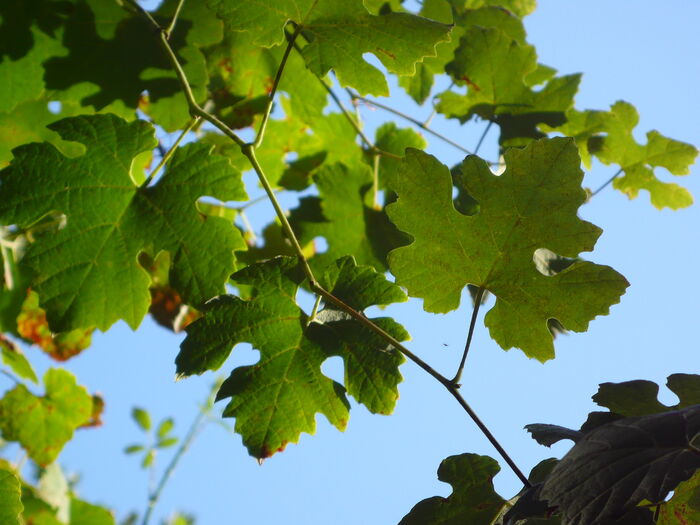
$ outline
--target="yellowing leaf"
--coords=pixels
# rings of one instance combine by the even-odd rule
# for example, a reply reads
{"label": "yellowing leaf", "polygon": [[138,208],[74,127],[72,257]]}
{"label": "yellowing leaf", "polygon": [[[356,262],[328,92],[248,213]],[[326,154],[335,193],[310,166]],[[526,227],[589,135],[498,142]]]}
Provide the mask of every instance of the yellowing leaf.
{"label": "yellowing leaf", "polygon": [[225,200],[246,198],[239,174],[224,157],[209,155],[209,147],[193,143],[177,150],[157,184],[147,187],[136,187],[131,174],[139,154],[154,147],[153,127],[142,121],[128,123],[112,115],[95,115],[66,119],[50,126],[64,138],[85,144],[86,154],[74,159],[65,158],[48,144],[32,144],[16,149],[14,163],[0,173],[0,222],[27,227],[48,213],[58,211],[66,215],[66,226],[50,235],[43,235],[29,247],[22,263],[34,271],[32,286],[38,293],[52,330],[56,332],[94,326],[104,331],[121,318],[135,329],[149,308],[150,298],[148,272],[138,264],[137,255],[144,250],[154,255],[163,249],[171,253],[170,284],[188,304],[196,305],[223,291],[224,284],[234,268],[234,250],[245,248],[240,233],[228,220],[199,214],[194,202],[202,196],[211,196]]}
{"label": "yellowing leaf", "polygon": [[576,148],[571,139],[539,140],[522,150],[510,149],[505,155],[507,169],[502,176],[493,175],[483,160],[469,156],[463,163],[458,186],[478,202],[478,212],[472,216],[463,215],[455,209],[452,199],[453,186],[449,170],[430,155],[409,148],[393,189],[398,195],[398,201],[388,206],[387,213],[395,224],[415,239],[411,245],[394,250],[389,255],[389,265],[399,284],[406,287],[410,295],[425,299],[424,308],[431,312],[447,312],[458,307],[463,288],[468,284],[482,286],[496,296],[496,304],[484,317],[492,337],[505,349],[518,346],[529,356],[544,361],[554,357],[552,337],[547,327],[548,318],[556,318],[568,329],[581,332],[595,316],[608,313],[610,305],[617,303],[628,284],[624,277],[608,267],[586,262],[576,262],[556,275],[547,276],[538,271],[533,260],[536,250],[544,248],[564,257],[577,257],[580,252],[592,250],[601,230],[577,217],[577,209],[586,199],[580,186],[582,177]]}
{"label": "yellowing leaf", "polygon": [[3,438],[9,441],[18,441],[27,452],[28,456],[42,466],[54,461],[67,441],[71,439],[74,430],[89,420],[91,416],[93,405],[92,399],[85,389],[77,385],[74,378],[69,372],[58,369],[50,369],[43,377],[46,394],[41,397],[35,396],[23,385],[18,385],[8,392],[0,401],[0,426]]}

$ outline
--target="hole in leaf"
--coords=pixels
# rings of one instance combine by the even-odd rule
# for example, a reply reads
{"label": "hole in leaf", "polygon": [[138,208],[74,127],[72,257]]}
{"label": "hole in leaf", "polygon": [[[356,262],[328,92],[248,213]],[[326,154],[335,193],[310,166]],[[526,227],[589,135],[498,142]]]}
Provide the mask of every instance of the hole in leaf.
{"label": "hole in leaf", "polygon": [[62,103],[59,101],[49,101],[47,105],[49,111],[53,114],[59,114],[62,110]]}
{"label": "hole in leaf", "polygon": [[343,361],[341,357],[337,356],[334,356],[327,359],[322,363],[321,368],[323,374],[327,377],[341,384],[345,383],[344,382],[344,372]]}
{"label": "hole in leaf", "polygon": [[325,238],[321,236],[316,237],[312,240],[314,247],[314,252],[317,254],[321,254],[327,252],[328,248],[328,244]]}
{"label": "hole in leaf", "polygon": [[536,249],[533,255],[533,261],[537,270],[543,275],[548,276],[553,276],[563,271],[578,260],[560,256],[550,250],[544,248]]}

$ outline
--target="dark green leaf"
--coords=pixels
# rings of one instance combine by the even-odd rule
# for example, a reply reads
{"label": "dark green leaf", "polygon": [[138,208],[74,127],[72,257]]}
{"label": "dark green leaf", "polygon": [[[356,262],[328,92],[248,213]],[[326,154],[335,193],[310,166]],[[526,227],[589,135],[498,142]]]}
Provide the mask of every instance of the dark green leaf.
{"label": "dark green leaf", "polygon": [[453,493],[446,498],[437,496],[421,501],[401,520],[400,525],[490,525],[507,502],[494,491],[493,478],[500,470],[497,462],[490,457],[471,454],[456,455],[444,459],[438,470],[438,479],[453,486]]}
{"label": "dark green leaf", "polygon": [[577,442],[583,434],[579,431],[556,425],[546,424],[529,424],[525,426],[525,428],[539,444],[549,447],[560,440],[567,439]]}
{"label": "dark green leaf", "polygon": [[700,452],[689,443],[700,431],[700,404],[685,409],[658,414],[623,419],[598,427],[585,435],[557,465],[545,481],[540,495],[552,506],[558,506],[564,518],[563,525],[591,525],[620,517],[644,499],[654,503],[663,502],[668,493],[681,482],[689,479],[700,466]]}

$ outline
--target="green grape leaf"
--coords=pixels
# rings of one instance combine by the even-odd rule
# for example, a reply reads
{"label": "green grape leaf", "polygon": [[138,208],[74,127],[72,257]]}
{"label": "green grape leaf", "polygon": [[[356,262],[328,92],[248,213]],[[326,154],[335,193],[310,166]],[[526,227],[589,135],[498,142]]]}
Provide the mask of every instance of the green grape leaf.
{"label": "green grape leaf", "polygon": [[454,5],[459,8],[460,7],[474,9],[486,6],[496,6],[503,7],[519,17],[523,17],[528,15],[534,11],[536,7],[536,0],[448,0]]}
{"label": "green grape leaf", "polygon": [[0,468],[0,520],[3,524],[10,525],[20,525],[19,516],[24,509],[21,499],[21,485],[19,480],[14,473],[4,468]]}
{"label": "green grape leaf", "polygon": [[49,110],[49,103],[53,101],[51,95],[46,93],[40,98],[20,103],[9,113],[0,113],[0,168],[6,166],[12,159],[12,150],[18,146],[28,143],[46,141],[51,143],[62,153],[70,157],[78,156],[84,152],[84,148],[79,144],[62,140],[58,134],[47,127],[50,124],[63,118],[86,112],[85,108],[80,108],[77,103],[68,101],[61,102],[60,112],[55,113]]}
{"label": "green grape leaf", "polygon": [[[391,73],[407,75],[415,74],[415,64],[424,57],[435,55],[435,45],[439,42],[448,40],[450,26],[405,13],[392,13],[376,16],[369,13],[359,0],[338,3],[332,0],[281,0],[273,4],[240,2],[233,0],[210,0],[209,5],[215,9],[232,31],[250,31],[255,44],[266,47],[284,42],[284,27],[289,20],[298,25],[308,43],[301,51],[309,70],[320,76],[325,76],[330,69],[334,69],[340,85],[353,87],[362,93],[380,96],[389,94],[388,86],[383,74],[364,60],[363,53],[373,53]],[[411,35],[410,44],[405,39],[406,33]]]}
{"label": "green grape leaf", "polygon": [[42,63],[51,56],[62,51],[62,46],[53,36],[67,10],[66,2],[49,1],[29,2],[3,2],[0,6],[0,77],[3,81],[0,85],[0,114],[10,112],[20,103],[38,98],[42,93],[44,88]]}
{"label": "green grape leaf", "polygon": [[[476,26],[470,28],[461,39],[455,53],[454,60],[446,65],[446,70],[458,84],[466,84],[468,88],[467,95],[462,95],[449,90],[441,94],[437,110],[449,117],[458,118],[462,123],[476,116],[497,123],[501,129],[500,143],[504,146],[523,146],[531,141],[545,136],[537,127],[543,123],[552,126],[563,125],[566,120],[566,111],[572,107],[581,76],[577,74],[550,78],[541,90],[533,90],[533,83],[545,78],[551,71],[538,66],[535,49],[500,29]],[[509,64],[504,69],[501,64]]]}
{"label": "green grape leaf", "polygon": [[0,355],[3,363],[9,367],[19,377],[38,383],[38,379],[31,365],[19,348],[11,341],[0,333]]}
{"label": "green grape leaf", "polygon": [[684,374],[673,374],[668,377],[667,382],[669,389],[677,395],[680,403],[670,406],[660,403],[657,398],[659,387],[656,383],[650,381],[638,380],[619,383],[600,383],[598,392],[593,396],[593,400],[599,405],[609,409],[610,411],[625,417],[640,416],[683,408],[700,403],[700,375]]}
{"label": "green grape leaf", "polygon": [[388,215],[397,226],[415,239],[411,245],[395,249],[389,255],[389,265],[399,284],[407,288],[409,295],[424,298],[424,310],[431,312],[445,312],[458,308],[463,288],[468,284],[484,287],[496,296],[496,304],[484,318],[492,336],[503,349],[518,347],[531,357],[544,361],[554,357],[553,341],[546,320],[554,318],[570,331],[583,332],[593,318],[607,313],[611,304],[616,304],[629,283],[611,268],[580,260],[553,276],[542,275],[533,261],[536,250],[543,248],[566,257],[577,257],[580,251],[591,251],[602,230],[578,218],[577,209],[586,199],[580,185],[582,177],[577,149],[570,139],[556,138],[534,142],[522,150],[510,149],[505,153],[506,171],[500,176],[494,175],[483,160],[470,155],[463,164],[457,185],[479,203],[479,212],[472,216],[464,216],[453,207],[450,171],[432,156],[416,150],[408,150],[394,189],[400,198],[386,208]]}
{"label": "green grape leaf", "polygon": [[111,512],[106,508],[83,501],[76,498],[72,498],[70,508],[70,525],[115,525],[115,519]]}
{"label": "green grape leaf", "polygon": [[246,198],[238,172],[222,157],[209,155],[209,147],[194,143],[178,149],[158,183],[148,187],[137,187],[131,178],[136,156],[156,146],[152,126],[141,121],[129,124],[113,115],[95,115],[66,119],[51,125],[63,138],[85,144],[86,154],[74,159],[65,158],[48,144],[34,144],[20,147],[11,166],[0,172],[0,221],[25,227],[48,213],[58,210],[67,216],[66,227],[42,238],[30,246],[22,262],[35,272],[32,286],[38,293],[52,329],[58,332],[92,325],[104,331],[119,319],[124,319],[133,329],[139,325],[150,305],[149,276],[136,260],[139,251],[169,251],[172,258],[170,281],[186,303],[196,305],[223,291],[223,286],[234,267],[233,251],[245,247],[240,234],[226,219],[201,215],[193,205],[200,196],[212,196],[225,200]]}
{"label": "green grape leaf", "polygon": [[389,251],[403,242],[403,237],[389,221],[383,211],[374,208],[371,202],[372,186],[372,171],[367,165],[359,164],[349,167],[342,164],[325,165],[313,178],[319,193],[318,197],[306,197],[300,200],[299,207],[291,211],[290,221],[302,244],[306,244],[319,237],[324,237],[328,245],[327,251],[315,255],[311,261],[314,267],[322,268],[327,266],[337,259],[352,254],[360,265],[369,265],[380,271],[386,270],[386,256]]}
{"label": "green grape leaf", "polygon": [[[247,33],[226,30],[224,39],[222,43],[204,50],[212,79],[213,93],[217,101],[217,108],[225,121],[228,117],[225,107],[247,101],[262,99],[266,102],[286,46],[262,47],[254,44]],[[291,113],[305,122],[321,116],[326,104],[327,92],[320,81],[306,66],[303,58],[297,53],[291,53],[288,57],[277,91],[287,94],[290,99]]]}
{"label": "green grape leaf", "polygon": [[508,502],[495,492],[493,485],[493,478],[500,470],[497,462],[490,457],[471,454],[462,454],[455,456],[451,456],[442,461],[438,470],[438,479],[451,485],[453,489],[452,494],[446,498],[437,496],[421,501],[400,521],[399,525],[455,525],[459,524],[480,525],[491,525]]}
{"label": "green grape leaf", "polygon": [[638,145],[632,133],[639,120],[638,113],[632,105],[624,102],[616,102],[605,116],[604,130],[607,134],[601,139],[602,143],[596,147],[596,156],[605,164],[617,164],[622,168],[624,175],[615,179],[613,186],[624,193],[630,198],[635,198],[642,189],[649,192],[652,204],[659,209],[666,207],[677,209],[690,206],[693,201],[689,191],[675,184],[661,181],[655,175],[654,168],[663,167],[674,175],[684,175],[689,173],[689,167],[697,157],[698,151],[694,146],[668,138],[655,131],[648,132],[646,145]]}
{"label": "green grape leaf", "polygon": [[673,497],[668,501],[661,505],[658,518],[656,525],[672,525],[697,523],[700,522],[700,472],[696,472],[694,476],[688,480],[681,483],[674,489]]}
{"label": "green grape leaf", "polygon": [[145,432],[149,431],[151,427],[151,420],[150,415],[147,411],[143,409],[138,407],[133,407],[131,414],[132,418],[136,423],[139,427],[139,428]]}
{"label": "green grape leaf", "polygon": [[[424,137],[411,128],[400,128],[393,122],[388,122],[378,127],[375,133],[375,146],[384,151],[400,156],[404,155],[406,148],[424,149],[428,146]],[[392,186],[392,182],[395,178],[400,165],[400,160],[381,155],[379,158],[379,186],[383,188]]]}
{"label": "green grape leaf", "polygon": [[644,500],[660,504],[678,484],[690,478],[700,466],[700,455],[693,439],[700,434],[700,404],[683,409],[657,414],[621,419],[601,426],[587,433],[564,457],[554,468],[542,485],[541,496],[552,506],[557,506],[562,514],[564,525],[586,525],[620,517]]}
{"label": "green grape leaf", "polygon": [[[140,105],[145,112],[154,116],[167,131],[173,131],[184,126],[190,117],[188,107],[176,76],[166,56],[159,47],[152,26],[138,12],[130,13],[116,2],[103,2],[99,0],[80,1],[72,0],[69,14],[63,21],[59,37],[66,51],[56,54],[44,63],[46,88],[61,91],[67,96],[79,99],[82,106],[91,106],[98,110],[106,108],[121,114],[132,112]],[[180,59],[196,99],[202,103],[206,97],[208,80],[205,57],[198,47],[214,44],[222,39],[222,24],[202,2],[186,2],[181,11],[176,29],[170,39],[171,46]],[[152,15],[163,25],[167,25],[178,1],[169,0]],[[148,92],[148,99],[141,99],[144,91]]]}
{"label": "green grape leaf", "polygon": [[4,439],[11,441],[18,441],[27,452],[30,458],[41,465],[46,465],[54,461],[67,441],[71,439],[74,430],[90,419],[93,403],[91,397],[84,388],[77,385],[73,376],[67,371],[51,368],[43,377],[46,394],[42,397],[38,397],[28,391],[24,385],[18,385],[7,393],[0,401],[0,427]]}
{"label": "green grape leaf", "polygon": [[620,166],[622,176],[615,177],[612,186],[624,193],[631,199],[637,197],[641,189],[649,192],[652,205],[659,209],[665,208],[678,209],[690,206],[694,200],[688,190],[675,183],[665,182],[658,178],[655,169],[660,167],[677,176],[687,175],[698,153],[698,149],[689,144],[665,137],[656,131],[647,132],[647,143],[643,145],[638,143],[634,136],[633,132],[639,121],[639,115],[633,105],[623,101],[618,101],[607,111],[588,110],[584,111],[571,110],[567,112],[567,123],[557,127],[542,126],[543,131],[556,131],[575,138],[585,164],[590,168],[592,156],[596,156],[605,165],[616,164]]}
{"label": "green grape leaf", "polygon": [[[175,362],[180,377],[220,368],[236,343],[247,342],[260,352],[260,361],[254,365],[236,368],[218,391],[217,400],[231,398],[224,412],[224,417],[236,417],[236,428],[252,456],[262,459],[282,450],[289,442],[297,442],[302,432],[314,433],[316,413],[321,413],[338,429],[343,430],[347,424],[349,405],[342,386],[321,373],[321,364],[331,355],[341,355],[345,361],[347,386],[351,394],[373,411],[385,413],[391,409],[397,397],[396,385],[400,380],[398,368],[402,358],[382,341],[356,336],[365,328],[331,310],[326,311],[313,323],[297,305],[294,298],[304,277],[295,259],[282,257],[239,270],[233,277],[234,283],[251,286],[254,290],[253,299],[245,301],[233,296],[221,296],[208,302],[204,317],[186,328],[188,335]],[[382,304],[405,298],[396,286],[385,282],[368,268],[356,267],[352,259],[343,259],[323,276],[332,293],[356,288],[346,298],[360,307],[369,307],[368,300]],[[401,327],[389,319],[375,320],[397,339],[404,339],[408,336]]]}

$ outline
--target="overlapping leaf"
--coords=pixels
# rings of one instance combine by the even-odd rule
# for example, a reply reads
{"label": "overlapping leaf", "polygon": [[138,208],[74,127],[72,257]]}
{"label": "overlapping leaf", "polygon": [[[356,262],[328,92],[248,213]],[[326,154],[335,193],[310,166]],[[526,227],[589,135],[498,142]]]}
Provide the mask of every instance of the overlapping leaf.
{"label": "overlapping leaf", "polygon": [[[462,95],[449,91],[442,94],[437,109],[447,116],[456,118],[464,122],[475,116],[496,122],[501,128],[500,144],[509,146],[526,144],[545,135],[536,128],[542,122],[556,127],[566,121],[565,112],[571,108],[580,80],[580,75],[569,75],[550,79],[538,77],[544,70],[538,67],[535,49],[500,29],[475,25],[467,30],[455,52],[454,60],[446,65],[446,70],[456,82],[467,85],[467,95]],[[534,91],[533,81],[548,80],[542,89]]]}
{"label": "overlapping leaf", "polygon": [[29,248],[23,262],[35,272],[33,287],[38,293],[53,331],[93,326],[105,330],[120,318],[135,328],[143,318],[150,302],[148,273],[137,263],[137,254],[144,249],[154,254],[161,250],[170,251],[172,259],[170,282],[187,303],[196,305],[221,292],[234,264],[233,251],[244,247],[240,234],[227,220],[198,214],[194,202],[201,196],[212,196],[225,200],[246,198],[239,175],[224,157],[209,156],[209,147],[195,144],[179,149],[170,162],[166,172],[155,186],[137,187],[132,180],[139,179],[136,157],[154,146],[153,128],[144,122],[127,123],[109,114],[66,119],[51,125],[64,139],[79,142],[86,147],[86,154],[74,159],[66,158],[48,144],[27,145],[16,150],[14,163],[0,173],[0,222],[26,227],[50,212],[59,211],[67,216],[66,226],[53,234],[43,236]]}
{"label": "overlapping leaf", "polygon": [[[176,361],[178,375],[189,375],[219,368],[237,343],[248,342],[261,353],[260,361],[254,365],[236,368],[218,392],[217,399],[232,398],[224,411],[225,416],[236,417],[236,428],[252,456],[265,458],[283,449],[290,442],[297,442],[301,432],[314,433],[316,413],[323,413],[331,424],[342,430],[347,423],[349,406],[342,386],[323,375],[321,365],[330,355],[341,355],[346,362],[346,386],[351,394],[373,411],[384,413],[390,412],[398,396],[396,386],[400,380],[398,366],[402,360],[396,352],[357,323],[330,310],[313,323],[295,302],[295,296],[303,277],[294,258],[277,258],[264,263],[250,266],[233,275],[234,282],[253,287],[253,299],[245,301],[233,296],[221,296],[209,302],[204,317],[188,327],[188,333]],[[358,267],[348,258],[327,271],[324,278],[331,291],[361,310],[373,304],[385,304],[406,298],[398,288],[367,268]],[[392,319],[373,320],[399,340],[406,339],[407,333]]]}
{"label": "overlapping leaf", "polygon": [[323,77],[330,69],[334,70],[341,85],[353,87],[364,94],[388,95],[388,86],[383,74],[364,60],[363,53],[373,53],[390,72],[401,74],[414,74],[415,63],[427,56],[435,56],[435,44],[449,39],[449,26],[406,13],[392,13],[376,16],[369,13],[360,0],[353,0],[340,3],[332,0],[292,0],[244,2],[233,0],[209,0],[209,5],[216,9],[232,31],[250,31],[254,44],[269,47],[284,41],[284,26],[290,21],[301,27],[303,36],[310,42],[301,50],[309,70]]}
{"label": "overlapping leaf", "polygon": [[491,525],[502,510],[507,501],[496,493],[493,486],[493,478],[500,470],[497,462],[490,457],[471,454],[462,454],[457,456],[451,456],[442,461],[438,470],[438,479],[453,486],[453,493],[446,498],[437,496],[419,502],[401,521],[399,525],[448,525],[467,524],[474,525]]}
{"label": "overlapping leaf", "polygon": [[667,502],[661,505],[657,525],[674,525],[686,523],[688,524],[700,522],[700,472],[696,472],[694,476],[688,480],[680,484],[675,488],[673,497]]}
{"label": "overlapping leaf", "polygon": [[614,187],[632,198],[636,198],[641,189],[649,192],[652,204],[659,209],[666,207],[677,209],[690,206],[694,200],[688,190],[674,183],[665,182],[657,177],[654,169],[661,166],[673,175],[685,175],[689,173],[689,167],[695,160],[699,151],[692,145],[668,138],[655,131],[647,132],[647,142],[644,146],[636,141],[633,132],[639,121],[639,116],[635,108],[627,102],[620,101],[612,105],[610,111],[571,111],[567,114],[568,122],[554,130],[576,138],[584,159],[590,166],[590,156],[594,155],[605,164],[618,164],[624,174],[613,181]]}
{"label": "overlapping leaf", "polygon": [[93,404],[92,398],[83,387],[77,385],[73,376],[65,370],[50,369],[44,376],[45,396],[38,397],[28,391],[24,385],[18,385],[8,392],[0,401],[0,427],[3,438],[9,441],[18,441],[27,452],[30,458],[42,466],[54,461],[67,441],[71,439],[74,430],[89,420],[92,412]]}
{"label": "overlapping leaf", "polygon": [[563,516],[563,525],[592,525],[621,516],[644,500],[659,504],[681,482],[689,479],[700,466],[700,452],[697,447],[700,430],[700,405],[694,405],[687,408],[663,413],[622,419],[600,426],[586,434],[557,465],[545,481],[540,495],[553,506],[558,506]]}
{"label": "overlapping leaf", "polygon": [[298,208],[292,210],[290,220],[301,242],[305,244],[320,236],[326,240],[328,247],[324,253],[318,254],[311,260],[316,267],[323,268],[339,257],[353,255],[359,264],[372,266],[379,271],[386,269],[386,256],[389,251],[403,242],[403,237],[389,221],[383,211],[375,209],[372,204],[372,174],[368,165],[360,164],[349,167],[342,164],[333,164],[322,168],[313,178],[319,193],[319,197],[306,197],[301,200]]}
{"label": "overlapping leaf", "polygon": [[586,331],[590,319],[608,312],[609,307],[617,302],[627,286],[626,280],[611,268],[578,261],[554,276],[545,276],[536,269],[533,259],[536,249],[544,248],[567,257],[576,257],[580,252],[592,250],[601,230],[577,217],[577,210],[586,198],[580,186],[582,176],[576,147],[570,139],[539,140],[522,150],[512,149],[506,152],[506,172],[500,176],[493,175],[484,161],[476,157],[468,157],[462,166],[460,187],[479,203],[479,213],[467,217],[455,210],[452,200],[452,180],[449,170],[430,155],[409,148],[394,189],[400,197],[386,211],[395,224],[415,239],[410,246],[398,248],[389,254],[389,265],[399,284],[407,288],[409,295],[423,298],[426,311],[447,312],[458,307],[463,288],[468,284],[482,286],[496,296],[496,304],[484,318],[491,335],[504,349],[519,347],[528,355],[544,361],[554,356],[552,337],[547,327],[547,319],[555,318],[572,331]]}

